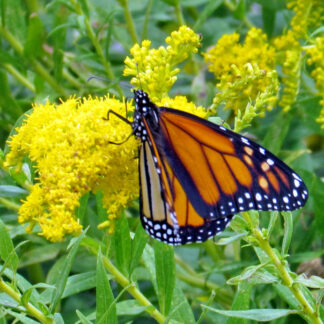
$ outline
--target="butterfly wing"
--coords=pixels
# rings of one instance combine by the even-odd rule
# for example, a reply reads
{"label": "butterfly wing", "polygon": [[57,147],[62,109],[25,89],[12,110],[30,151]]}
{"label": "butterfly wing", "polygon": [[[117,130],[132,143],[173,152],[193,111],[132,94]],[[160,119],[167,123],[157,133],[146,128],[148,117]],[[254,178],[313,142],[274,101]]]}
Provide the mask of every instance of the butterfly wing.
{"label": "butterfly wing", "polygon": [[252,209],[263,210],[287,211],[299,208],[305,204],[308,196],[307,188],[299,176],[283,162],[264,148],[248,139],[225,128],[190,114],[169,108],[160,108],[159,128],[157,132],[152,133],[153,139],[156,143],[158,152],[165,158],[197,213],[206,219],[211,218],[224,217],[231,214]]}
{"label": "butterfly wing", "polygon": [[141,207],[141,221],[143,226],[149,235],[170,245],[176,245],[204,241],[220,232],[222,232],[233,216],[228,214],[227,217],[220,217],[216,219],[205,219],[198,215],[188,198],[166,159],[159,155],[154,142],[147,141],[142,143],[140,150],[140,161],[139,165],[140,171],[140,183],[141,191],[140,195]]}
{"label": "butterfly wing", "polygon": [[141,139],[140,159],[141,207],[141,220],[144,227],[151,236],[169,244],[181,244],[204,241],[222,231],[235,213],[252,209],[261,210],[293,210],[303,206],[306,202],[308,194],[306,186],[298,175],[279,159],[264,148],[248,139],[225,128],[190,114],[173,109],[155,106],[144,91],[134,91],[136,106],[133,124],[134,134]]}

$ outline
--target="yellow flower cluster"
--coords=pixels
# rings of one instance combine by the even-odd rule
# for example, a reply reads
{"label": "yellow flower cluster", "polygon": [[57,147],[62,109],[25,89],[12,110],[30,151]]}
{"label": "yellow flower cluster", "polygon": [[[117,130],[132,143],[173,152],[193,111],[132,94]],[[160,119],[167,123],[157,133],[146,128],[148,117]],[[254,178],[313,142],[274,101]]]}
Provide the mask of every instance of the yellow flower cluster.
{"label": "yellow flower cluster", "polygon": [[284,108],[282,109],[286,112],[290,110],[292,105],[295,103],[299,90],[300,75],[301,71],[302,57],[302,48],[296,37],[295,33],[291,30],[287,30],[289,31],[284,35],[280,36],[274,40],[274,45],[277,50],[277,60],[282,66],[282,82],[284,86],[281,99],[279,105]]}
{"label": "yellow flower cluster", "polygon": [[287,8],[291,9],[295,12],[295,16],[291,19],[291,26],[293,31],[297,38],[307,38],[307,35],[310,29],[314,29],[321,26],[324,21],[324,4],[323,0],[307,0],[309,1],[301,0],[289,0],[287,4]]}
{"label": "yellow flower cluster", "polygon": [[[216,45],[204,54],[205,61],[209,64],[209,71],[213,72],[219,81],[217,87],[221,92],[226,93],[232,99],[227,101],[224,108],[233,109],[237,115],[237,111],[244,109],[250,100],[255,100],[258,94],[264,91],[269,86],[268,79],[262,77],[262,73],[255,77],[251,77],[251,75],[242,82],[242,75],[246,75],[246,65],[249,63],[258,68],[252,70],[264,71],[263,75],[273,70],[275,66],[275,53],[274,48],[269,45],[265,34],[263,34],[261,29],[251,28],[246,37],[244,44],[239,44],[239,34],[224,35],[218,41]],[[214,99],[214,106],[219,102],[219,96]],[[234,88],[232,84],[236,84]]]}
{"label": "yellow flower cluster", "polygon": [[307,48],[306,50],[309,57],[307,61],[307,65],[314,65],[314,68],[310,75],[315,79],[317,89],[319,90],[319,94],[321,98],[320,103],[322,109],[320,115],[316,120],[323,125],[320,127],[324,128],[324,36],[315,39],[315,45]]}
{"label": "yellow flower cluster", "polygon": [[[278,100],[279,84],[277,73],[276,71],[267,72],[258,69],[257,64],[254,67],[248,64],[245,67],[245,76],[241,79],[248,78],[263,78],[267,79],[267,83],[268,85],[263,92],[258,93],[258,94],[254,101],[247,104],[244,110],[239,110],[235,118],[234,129],[235,132],[240,132],[245,128],[251,125],[252,120],[257,116],[264,117],[266,109],[270,110],[274,107]],[[231,86],[235,87],[235,83]]]}
{"label": "yellow flower cluster", "polygon": [[41,235],[54,242],[62,240],[65,234],[79,234],[81,226],[75,216],[75,210],[79,203],[81,196],[90,191],[95,192],[100,189],[104,192],[103,204],[108,210],[108,219],[113,220],[116,216],[117,211],[138,195],[137,161],[135,157],[137,153],[137,142],[133,137],[123,145],[118,146],[109,143],[110,141],[119,142],[126,138],[132,131],[130,126],[111,114],[109,122],[103,119],[110,108],[121,115],[125,114],[125,102],[108,97],[99,99],[90,98],[82,100],[72,98],[58,105],[47,103],[43,105],[35,105],[32,113],[9,141],[10,151],[6,157],[5,165],[9,167],[19,164],[24,156],[28,155],[35,164],[38,176],[37,183],[33,185],[29,195],[22,205],[19,212],[19,222],[31,224],[26,228],[30,231],[37,222],[41,228]]}
{"label": "yellow flower cluster", "polygon": [[[121,142],[132,132],[131,127],[113,114],[109,117],[108,121],[103,119],[110,109],[122,115],[125,115],[125,102],[108,97],[98,99],[90,98],[82,100],[73,98],[58,105],[47,103],[43,105],[35,105],[34,109],[14,136],[9,141],[10,151],[7,155],[5,165],[8,168],[20,165],[24,156],[28,155],[34,163],[38,175],[37,182],[31,188],[29,195],[22,205],[19,211],[19,223],[30,223],[26,230],[31,231],[37,222],[41,229],[41,235],[54,242],[62,240],[66,234],[79,234],[81,226],[75,216],[75,210],[79,205],[80,198],[89,191],[96,192],[100,190],[103,194],[103,205],[107,210],[108,219],[101,224],[99,228],[107,228],[109,233],[113,232],[116,218],[129,202],[138,196],[138,162],[136,158],[137,154],[138,142],[134,136],[121,145],[115,145],[109,142]],[[181,95],[173,99],[163,98],[158,104],[169,107],[175,107],[202,117],[206,117],[206,111],[201,107],[197,107]],[[133,107],[128,106],[132,112]]]}
{"label": "yellow flower cluster", "polygon": [[167,48],[162,46],[157,49],[150,49],[151,43],[149,40],[144,40],[141,45],[135,44],[130,51],[133,58],[127,57],[124,62],[126,66],[124,70],[124,75],[127,76],[131,75],[134,76],[131,81],[134,86],[148,92],[152,100],[156,102],[167,95],[168,92],[177,79],[176,75],[181,71],[175,66],[189,57],[192,53],[196,53],[200,44],[200,40],[199,35],[195,34],[188,26],[181,26],[178,31],[171,32],[171,36],[166,37]]}

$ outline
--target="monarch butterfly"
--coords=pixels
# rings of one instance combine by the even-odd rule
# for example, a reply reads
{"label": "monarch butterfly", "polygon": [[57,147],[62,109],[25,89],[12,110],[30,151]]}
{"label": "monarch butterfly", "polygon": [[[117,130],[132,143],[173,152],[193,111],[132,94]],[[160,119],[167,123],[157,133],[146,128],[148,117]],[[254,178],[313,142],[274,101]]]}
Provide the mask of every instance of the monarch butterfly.
{"label": "monarch butterfly", "polygon": [[177,245],[195,242],[202,242],[223,231],[235,213],[252,209],[259,210],[290,211],[301,207],[306,203],[308,195],[307,189],[301,178],[284,163],[263,147],[240,135],[206,120],[185,112],[169,108],[156,106],[142,90],[134,90],[135,109],[133,122],[126,121],[132,125],[134,135],[142,140],[139,152],[140,196],[141,222],[146,231],[154,238],[171,245]]}

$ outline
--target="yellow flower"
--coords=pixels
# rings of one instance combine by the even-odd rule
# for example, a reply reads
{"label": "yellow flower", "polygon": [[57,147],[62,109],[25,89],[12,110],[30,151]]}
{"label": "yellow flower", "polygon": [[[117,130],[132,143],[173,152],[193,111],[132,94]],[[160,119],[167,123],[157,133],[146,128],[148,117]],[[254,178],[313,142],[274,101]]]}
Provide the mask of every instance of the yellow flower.
{"label": "yellow flower", "polygon": [[320,103],[322,109],[320,115],[316,120],[323,125],[320,127],[324,128],[324,36],[315,39],[315,44],[307,48],[306,51],[309,57],[307,61],[307,65],[315,66],[311,73],[311,75],[314,79],[321,98]]}
{"label": "yellow flower", "polygon": [[300,84],[300,78],[303,56],[303,51],[299,41],[303,39],[307,39],[310,32],[316,28],[321,26],[324,20],[324,2],[321,0],[311,0],[307,1],[299,0],[289,0],[286,7],[293,10],[295,14],[290,23],[291,29],[285,34],[276,38],[274,44],[277,50],[277,60],[282,66],[282,72],[283,74],[282,81],[284,85],[281,99],[279,104],[282,106],[284,111],[289,111],[296,100],[299,90]]}
{"label": "yellow flower", "polygon": [[296,37],[295,33],[291,30],[287,30],[289,31],[284,35],[282,35],[274,39],[274,45],[277,50],[277,60],[282,66],[282,82],[284,86],[281,99],[279,103],[285,112],[289,111],[296,100],[299,90],[300,77],[302,60],[302,48]]}
{"label": "yellow flower", "polygon": [[309,1],[301,0],[289,0],[287,4],[287,8],[291,9],[295,12],[295,16],[292,18],[291,23],[292,30],[295,35],[297,39],[300,38],[307,38],[307,35],[310,30],[320,27],[324,21],[324,5],[323,0],[307,0]]}
{"label": "yellow flower", "polygon": [[[251,28],[246,37],[244,44],[239,44],[239,35],[235,33],[230,35],[226,35],[222,36],[214,47],[204,54],[205,60],[209,65],[209,71],[213,72],[218,82],[217,87],[220,92],[216,97],[214,101],[215,106],[219,104],[226,97],[231,99],[224,101],[226,109],[233,109],[236,114],[240,111],[244,110],[250,100],[255,100],[258,94],[264,91],[269,85],[269,79],[261,77],[275,68],[275,50],[268,44],[266,36],[261,29]],[[249,71],[245,68],[248,66],[253,66],[253,70]],[[258,72],[253,78],[251,72]],[[222,95],[226,92],[226,96]],[[272,106],[267,108],[272,109]]]}
{"label": "yellow flower", "polygon": [[108,209],[109,217],[114,218],[113,211],[117,211],[138,195],[137,159],[135,159],[137,152],[137,141],[133,137],[122,145],[112,145],[110,141],[119,142],[126,138],[132,131],[130,126],[112,115],[109,121],[103,120],[110,108],[120,114],[125,114],[125,103],[109,97],[100,99],[90,98],[83,100],[72,98],[58,105],[47,103],[43,105],[35,105],[32,113],[9,141],[10,151],[6,157],[5,165],[9,167],[19,164],[23,156],[28,155],[35,164],[38,175],[37,183],[32,186],[30,194],[22,205],[19,212],[19,222],[24,223],[30,222],[29,231],[37,222],[41,228],[41,235],[52,241],[59,241],[67,234],[79,234],[81,227],[74,214],[75,209],[79,204],[80,197],[90,191],[94,192],[105,187],[112,195],[103,198],[103,206]]}
{"label": "yellow flower", "polygon": [[[35,105],[33,111],[9,141],[10,151],[6,157],[5,167],[12,167],[20,163],[24,156],[28,155],[34,163],[38,175],[37,182],[32,187],[29,195],[22,205],[19,211],[19,223],[30,223],[26,229],[29,233],[37,222],[41,229],[41,235],[54,242],[62,240],[66,234],[79,234],[81,226],[75,216],[75,210],[79,205],[80,198],[89,191],[96,193],[99,189],[103,194],[103,205],[107,210],[107,220],[100,224],[100,228],[106,228],[109,233],[113,232],[116,218],[120,216],[120,211],[126,207],[128,203],[138,196],[138,169],[137,150],[139,142],[134,136],[121,145],[115,145],[109,142],[121,142],[132,132],[131,127],[114,115],[110,115],[109,121],[103,119],[110,109],[122,115],[125,114],[125,102],[110,98],[90,98],[81,100],[73,98],[58,105],[47,103],[43,105]],[[173,99],[166,97],[156,104],[173,107],[204,117],[207,112],[201,107],[197,107],[181,95]],[[133,111],[133,106],[129,104],[128,108]]]}
{"label": "yellow flower", "polygon": [[131,79],[131,83],[138,88],[140,88],[148,93],[154,102],[158,102],[161,98],[165,97],[170,89],[177,79],[176,75],[181,71],[176,66],[181,62],[188,58],[192,53],[196,53],[200,44],[199,36],[192,31],[188,26],[181,26],[178,31],[171,32],[171,35],[166,38],[167,47],[160,46],[158,49],[150,49],[151,42],[147,40],[144,40],[141,45],[135,44],[130,51],[133,58],[127,57],[124,62],[126,66],[124,70],[125,77],[129,75],[136,76]]}

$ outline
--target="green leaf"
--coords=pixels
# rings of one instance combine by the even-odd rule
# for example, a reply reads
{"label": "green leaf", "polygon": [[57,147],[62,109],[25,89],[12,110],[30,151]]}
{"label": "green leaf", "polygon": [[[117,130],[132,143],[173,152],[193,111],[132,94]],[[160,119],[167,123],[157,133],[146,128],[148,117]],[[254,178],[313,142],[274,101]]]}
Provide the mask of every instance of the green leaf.
{"label": "green leaf", "polygon": [[53,313],[61,298],[65,289],[68,278],[72,265],[81,242],[85,235],[86,231],[83,231],[81,235],[77,238],[76,239],[72,239],[70,243],[70,250],[68,254],[64,259],[61,270],[60,275],[58,278],[57,282],[55,284],[56,289],[52,297],[50,305],[50,312]]}
{"label": "green leaf", "polygon": [[14,246],[9,234],[4,224],[0,218],[0,255],[1,259],[5,262],[5,266],[10,268],[11,270],[16,271],[19,263],[19,259],[14,248]]}
{"label": "green leaf", "polygon": [[288,287],[285,286],[281,284],[275,284],[274,287],[280,297],[293,309],[299,309],[300,305],[299,303]]}
{"label": "green leaf", "polygon": [[99,222],[103,222],[107,220],[107,210],[104,208],[103,203],[103,194],[100,190],[96,192],[97,211],[98,217]]}
{"label": "green leaf", "polygon": [[63,249],[66,245],[62,243],[53,243],[51,244],[47,244],[39,247],[34,245],[30,247],[29,248],[22,256],[20,266],[23,267],[51,260],[54,260]]}
{"label": "green leaf", "polygon": [[206,21],[208,17],[212,15],[215,10],[223,4],[224,0],[215,0],[213,1],[209,1],[208,4],[207,4],[199,15],[193,28],[194,30],[198,30],[202,24]]}
{"label": "green leaf", "polygon": [[131,243],[130,232],[127,220],[124,214],[121,219],[119,219],[117,223],[114,237],[115,243],[115,251],[116,263],[118,268],[124,275],[128,276],[129,272],[129,267],[131,256]]}
{"label": "green leaf", "polygon": [[129,272],[131,274],[138,264],[142,255],[149,236],[148,235],[144,230],[141,224],[140,223],[137,227],[134,238],[132,242],[132,247],[130,263]]}
{"label": "green leaf", "polygon": [[[247,280],[240,283],[236,292],[231,308],[232,311],[239,310],[248,310],[249,308],[251,297],[251,293],[253,285],[249,280]],[[243,324],[247,322],[248,321],[240,319],[234,318],[231,318],[227,319],[226,324]]]}
{"label": "green leaf", "polygon": [[84,226],[84,220],[87,210],[87,206],[89,197],[89,193],[85,193],[80,199],[80,204],[76,210],[75,213],[76,217],[80,220],[80,224],[83,224]]}
{"label": "green leaf", "polygon": [[266,284],[278,282],[278,278],[273,275],[262,267],[264,267],[264,265],[259,265],[257,266],[252,266],[247,268],[238,276],[233,277],[227,281],[227,284],[235,285],[247,281],[251,284]]}
{"label": "green leaf", "polygon": [[324,236],[324,219],[323,215],[324,205],[324,183],[318,178],[316,178],[313,190],[312,191],[314,201],[314,205],[315,219],[317,229],[322,237]]}
{"label": "green leaf", "polygon": [[76,313],[78,317],[82,324],[91,324],[93,323],[89,320],[88,320],[86,316],[82,314],[79,310],[76,310]]}
{"label": "green leaf", "polygon": [[151,246],[147,244],[144,249],[142,256],[142,257],[145,267],[148,271],[149,272],[151,281],[155,290],[156,294],[158,294],[158,290],[156,277],[155,260],[154,252]]}
{"label": "green leaf", "polygon": [[246,236],[249,233],[245,232],[241,232],[243,233],[232,233],[234,234],[228,237],[219,239],[216,244],[219,245],[227,245],[241,239],[241,238]]}
{"label": "green leaf", "polygon": [[266,6],[262,6],[262,16],[264,29],[269,38],[271,38],[275,26],[276,14],[276,10],[273,10],[273,9]]}
{"label": "green leaf", "polygon": [[6,312],[12,316],[20,321],[21,323],[26,324],[39,324],[38,320],[37,322],[27,317],[25,314],[21,313],[22,314],[9,310],[11,309],[6,309]]}
{"label": "green leaf", "polygon": [[317,289],[324,289],[324,279],[320,277],[316,276],[312,276],[309,278],[307,278],[305,274],[303,274],[299,276],[294,280],[297,283],[299,283],[307,287]]}
{"label": "green leaf", "polygon": [[172,246],[169,246],[159,241],[155,240],[154,243],[155,265],[157,285],[158,289],[158,296],[160,308],[161,312],[166,315],[169,313],[171,305],[173,292],[175,284],[175,273],[174,254],[174,250]]}
{"label": "green leaf", "polygon": [[89,290],[96,287],[96,274],[93,270],[89,272],[81,273],[76,275],[70,276],[67,281],[62,298],[66,298],[66,297],[74,295],[83,291]]}
{"label": "green leaf", "polygon": [[112,324],[117,323],[116,308],[115,300],[111,289],[109,279],[103,263],[102,258],[101,250],[99,249],[97,260],[96,283],[96,323],[105,324]]}
{"label": "green leaf", "polygon": [[293,232],[293,222],[292,213],[290,212],[283,212],[281,213],[284,219],[284,234],[282,246],[282,250],[281,252],[282,256],[285,256],[288,252],[291,241],[292,236]]}
{"label": "green leaf", "polygon": [[287,309],[256,309],[237,311],[232,311],[220,310],[203,305],[201,306],[205,308],[206,308],[210,311],[229,317],[248,319],[257,321],[261,322],[265,322],[273,320],[287,316],[291,314],[295,314],[299,312],[298,311]]}
{"label": "green leaf", "polygon": [[87,1],[85,0],[80,0],[79,2],[81,6],[83,14],[88,18],[89,18],[89,9],[87,3]]}
{"label": "green leaf", "polygon": [[276,116],[276,118],[267,129],[266,135],[263,141],[263,146],[264,146],[274,154],[277,155],[281,149],[283,143],[286,137],[289,130],[292,118],[292,114],[288,114],[280,113]]}
{"label": "green leaf", "polygon": [[195,324],[196,323],[194,314],[192,309],[189,303],[178,282],[176,282],[175,287],[173,293],[171,308],[171,310],[168,317],[178,321],[181,323],[191,324]]}
{"label": "green leaf", "polygon": [[28,194],[28,191],[20,187],[11,185],[0,185],[0,196],[3,197],[14,197]]}
{"label": "green leaf", "polygon": [[268,236],[269,238],[275,226],[276,222],[278,218],[279,213],[275,211],[274,212],[270,212],[270,219],[268,227]]}
{"label": "green leaf", "polygon": [[244,19],[246,11],[245,8],[245,0],[239,0],[236,6],[236,8],[233,12],[233,16],[237,19],[241,20]]}
{"label": "green leaf", "polygon": [[146,306],[142,306],[135,300],[127,300],[119,302],[116,305],[117,315],[120,316],[131,316],[138,315],[144,312],[147,308]]}
{"label": "green leaf", "polygon": [[6,318],[4,313],[0,308],[0,324],[7,324]]}
{"label": "green leaf", "polygon": [[54,316],[54,323],[57,324],[64,324],[64,321],[62,315],[59,313],[55,313]]}
{"label": "green leaf", "polygon": [[33,58],[35,57],[39,57],[43,54],[43,50],[42,45],[44,37],[43,31],[44,31],[41,20],[40,19],[37,14],[38,13],[32,13],[29,17],[28,29],[27,36],[24,48],[24,52],[25,56]]}

